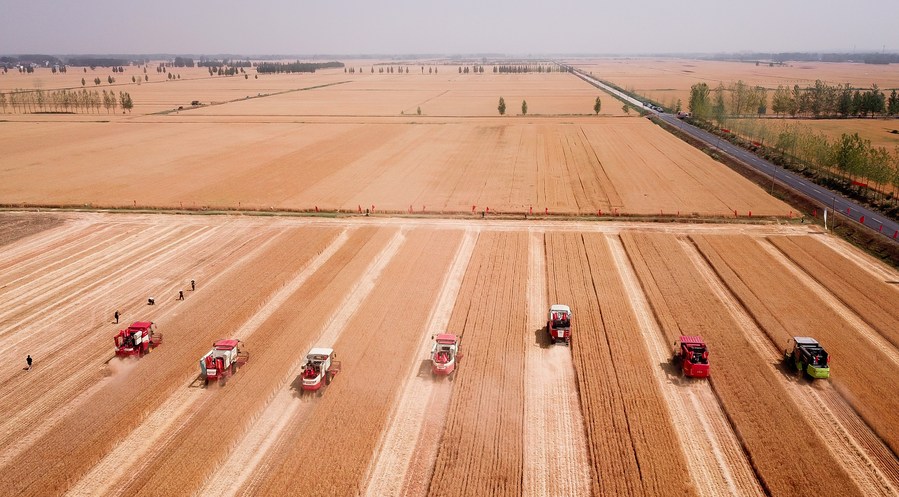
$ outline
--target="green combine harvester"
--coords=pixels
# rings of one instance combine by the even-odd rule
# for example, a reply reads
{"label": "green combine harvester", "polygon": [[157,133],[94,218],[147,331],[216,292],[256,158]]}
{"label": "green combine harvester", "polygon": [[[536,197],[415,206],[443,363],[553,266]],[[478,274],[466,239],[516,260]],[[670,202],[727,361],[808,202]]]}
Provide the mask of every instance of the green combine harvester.
{"label": "green combine harvester", "polygon": [[817,340],[809,337],[794,337],[788,341],[788,347],[784,353],[784,360],[787,365],[808,376],[815,379],[825,379],[830,377],[830,357],[823,347],[821,347]]}

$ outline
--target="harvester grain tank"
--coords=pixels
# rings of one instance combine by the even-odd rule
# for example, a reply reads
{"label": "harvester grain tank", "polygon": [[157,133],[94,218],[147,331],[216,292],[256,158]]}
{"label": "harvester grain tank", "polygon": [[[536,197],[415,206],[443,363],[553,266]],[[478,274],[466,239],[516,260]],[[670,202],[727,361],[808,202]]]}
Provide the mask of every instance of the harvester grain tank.
{"label": "harvester grain tank", "polygon": [[547,330],[551,343],[555,344],[558,341],[563,341],[567,344],[570,344],[571,338],[571,321],[573,316],[570,307],[566,305],[554,304],[550,307],[547,324]]}
{"label": "harvester grain tank", "polygon": [[673,361],[680,369],[685,377],[689,377],[704,378],[709,376],[710,365],[709,360],[709,351],[704,341],[701,336],[680,336],[678,341],[674,344],[675,348],[673,357]]}
{"label": "harvester grain tank", "polygon": [[457,363],[463,355],[459,352],[460,340],[455,334],[438,334],[433,337],[434,342],[432,346],[431,355],[431,366],[432,374],[436,376],[451,376],[455,371]]}
{"label": "harvester grain tank", "polygon": [[340,372],[341,366],[340,362],[336,361],[336,355],[331,348],[316,347],[310,350],[306,357],[307,361],[303,368],[302,376],[302,389],[306,391],[316,391],[329,384],[336,374]]}
{"label": "harvester grain tank", "polygon": [[787,348],[784,352],[784,360],[788,367],[794,368],[801,373],[807,374],[810,378],[823,379],[829,378],[830,370],[829,366],[830,362],[830,357],[823,347],[821,347],[817,340],[809,337],[793,337],[788,341]]}
{"label": "harvester grain tank", "polygon": [[212,349],[200,359],[201,379],[202,377],[206,386],[211,381],[217,381],[221,382],[235,373],[242,366],[248,361],[249,355],[246,351],[241,351],[242,342],[236,339],[223,339],[215,342]]}
{"label": "harvester grain tank", "polygon": [[121,357],[139,357],[148,353],[162,342],[162,335],[156,331],[155,323],[147,321],[133,322],[126,330],[121,330],[114,336],[115,352],[116,356]]}

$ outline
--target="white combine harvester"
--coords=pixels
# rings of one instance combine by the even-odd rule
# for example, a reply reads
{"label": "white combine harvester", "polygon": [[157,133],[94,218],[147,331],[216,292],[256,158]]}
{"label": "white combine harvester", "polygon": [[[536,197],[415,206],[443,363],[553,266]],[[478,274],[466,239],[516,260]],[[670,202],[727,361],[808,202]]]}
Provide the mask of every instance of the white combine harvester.
{"label": "white combine harvester", "polygon": [[335,375],[340,372],[341,364],[335,360],[336,356],[332,348],[325,348],[317,347],[310,350],[306,357],[307,361],[304,367],[301,375],[302,379],[302,389],[305,391],[317,391],[326,385],[329,385]]}

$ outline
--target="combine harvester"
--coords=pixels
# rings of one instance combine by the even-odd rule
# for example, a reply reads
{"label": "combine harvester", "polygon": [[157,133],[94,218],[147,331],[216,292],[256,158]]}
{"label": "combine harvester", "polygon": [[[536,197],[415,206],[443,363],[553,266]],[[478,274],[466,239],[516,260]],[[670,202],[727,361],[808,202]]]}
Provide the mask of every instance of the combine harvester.
{"label": "combine harvester", "polygon": [[431,368],[433,376],[448,376],[451,381],[454,377],[457,362],[462,359],[462,355],[459,351],[460,340],[455,334],[439,334],[432,337],[434,341],[431,352]]}
{"label": "combine harvester", "polygon": [[788,368],[794,368],[802,374],[806,374],[813,379],[824,379],[829,378],[830,373],[829,371],[830,357],[823,347],[821,347],[817,340],[809,337],[793,337],[788,341],[787,348],[784,352],[784,360]]}
{"label": "combine harvester", "polygon": [[115,351],[115,355],[122,358],[133,357],[140,357],[148,353],[162,342],[162,335],[156,332],[155,323],[147,321],[148,322],[135,322],[125,330],[121,330],[114,337]]}
{"label": "combine harvester", "polygon": [[301,374],[303,391],[318,391],[324,386],[329,385],[336,374],[340,372],[341,368],[341,363],[336,361],[336,355],[332,348],[321,348],[317,347],[310,350],[306,357],[307,361]]}
{"label": "combine harvester", "polygon": [[673,362],[681,371],[685,377],[705,378],[709,376],[710,365],[708,360],[709,352],[701,336],[680,336],[678,341],[674,343],[675,348],[673,356]]}
{"label": "combine harvester", "polygon": [[240,345],[243,343],[236,339],[224,339],[215,342],[211,351],[209,352],[200,359],[200,368],[201,372],[200,376],[204,381],[204,385],[208,385],[210,381],[216,381],[223,383],[229,377],[236,373],[239,367],[245,365],[250,355],[246,352],[240,350]]}
{"label": "combine harvester", "polygon": [[554,344],[558,341],[563,341],[570,346],[571,338],[571,323],[572,315],[569,305],[554,304],[550,307],[547,325],[547,329],[551,343]]}

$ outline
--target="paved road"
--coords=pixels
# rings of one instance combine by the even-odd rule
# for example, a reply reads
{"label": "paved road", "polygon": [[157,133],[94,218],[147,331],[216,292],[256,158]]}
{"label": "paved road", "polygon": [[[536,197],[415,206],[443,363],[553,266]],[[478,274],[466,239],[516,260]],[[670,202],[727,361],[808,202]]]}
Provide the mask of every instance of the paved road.
{"label": "paved road", "polygon": [[704,130],[691,125],[670,114],[658,112],[648,107],[642,102],[627,95],[575,69],[574,74],[589,83],[604,90],[641,109],[654,114],[667,123],[750,166],[772,178],[774,182],[797,191],[817,202],[822,208],[831,211],[828,216],[835,212],[843,218],[865,226],[899,243],[899,224],[836,193],[819,186],[808,180],[773,164]]}

